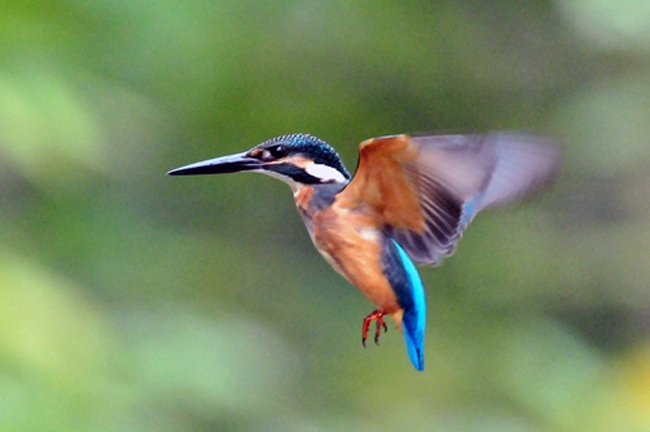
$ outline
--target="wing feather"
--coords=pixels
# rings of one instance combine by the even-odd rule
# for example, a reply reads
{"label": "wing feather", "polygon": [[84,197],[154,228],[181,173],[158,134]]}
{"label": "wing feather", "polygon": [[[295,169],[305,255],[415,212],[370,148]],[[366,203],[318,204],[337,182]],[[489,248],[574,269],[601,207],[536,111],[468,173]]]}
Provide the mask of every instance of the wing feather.
{"label": "wing feather", "polygon": [[462,232],[478,211],[487,207],[506,203],[519,198],[550,178],[559,160],[558,148],[545,139],[514,133],[494,133],[485,135],[393,136],[370,139],[361,144],[359,164],[354,177],[337,197],[340,204],[349,207],[371,209],[382,229],[399,243],[409,256],[417,263],[435,265],[445,256],[452,254]]}

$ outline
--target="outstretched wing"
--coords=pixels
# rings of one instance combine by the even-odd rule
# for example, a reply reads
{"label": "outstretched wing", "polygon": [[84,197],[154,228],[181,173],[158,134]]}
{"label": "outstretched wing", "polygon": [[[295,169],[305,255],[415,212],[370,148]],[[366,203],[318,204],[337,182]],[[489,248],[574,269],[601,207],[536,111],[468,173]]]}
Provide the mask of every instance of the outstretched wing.
{"label": "outstretched wing", "polygon": [[369,208],[389,235],[396,240],[415,262],[423,264],[436,264],[443,257],[451,254],[464,229],[480,209],[515,200],[550,178],[559,160],[558,149],[547,140],[525,135],[510,133],[495,133],[483,135],[410,136],[400,135],[370,139],[361,144],[357,171],[347,187],[338,194],[337,200],[342,206]]}

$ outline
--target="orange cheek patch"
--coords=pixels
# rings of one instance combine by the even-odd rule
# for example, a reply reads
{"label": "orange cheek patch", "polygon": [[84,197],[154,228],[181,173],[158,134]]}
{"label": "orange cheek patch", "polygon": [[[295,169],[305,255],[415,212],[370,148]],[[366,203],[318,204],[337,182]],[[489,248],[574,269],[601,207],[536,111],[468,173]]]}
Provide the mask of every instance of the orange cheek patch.
{"label": "orange cheek patch", "polygon": [[305,169],[306,168],[308,164],[314,162],[301,156],[291,156],[293,157],[286,158],[281,161],[284,163],[288,163],[296,166],[300,168]]}

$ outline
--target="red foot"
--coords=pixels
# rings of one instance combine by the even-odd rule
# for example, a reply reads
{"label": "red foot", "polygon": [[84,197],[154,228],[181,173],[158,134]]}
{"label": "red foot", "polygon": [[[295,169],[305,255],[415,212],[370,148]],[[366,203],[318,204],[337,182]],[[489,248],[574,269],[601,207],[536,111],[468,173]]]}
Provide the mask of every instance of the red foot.
{"label": "red foot", "polygon": [[362,343],[365,348],[368,335],[368,331],[372,321],[375,319],[376,323],[375,335],[374,340],[377,345],[381,334],[381,330],[383,327],[384,332],[387,332],[388,328],[383,319],[385,313],[381,310],[377,309],[370,314],[364,318],[362,329]]}

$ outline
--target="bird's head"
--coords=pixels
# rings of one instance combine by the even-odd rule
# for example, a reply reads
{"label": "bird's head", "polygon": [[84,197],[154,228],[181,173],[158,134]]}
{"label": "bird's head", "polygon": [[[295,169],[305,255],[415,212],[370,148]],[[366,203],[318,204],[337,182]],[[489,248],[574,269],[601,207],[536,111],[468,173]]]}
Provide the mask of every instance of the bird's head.
{"label": "bird's head", "polygon": [[350,180],[351,176],[343,164],[337,152],[325,142],[313,136],[306,134],[291,134],[270,139],[245,152],[211,159],[191,164],[169,171],[168,175],[185,175],[218,174],[248,171],[259,172],[278,178],[288,183],[294,188],[304,185],[331,184],[345,184]]}

